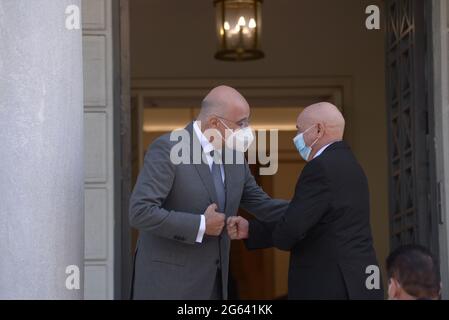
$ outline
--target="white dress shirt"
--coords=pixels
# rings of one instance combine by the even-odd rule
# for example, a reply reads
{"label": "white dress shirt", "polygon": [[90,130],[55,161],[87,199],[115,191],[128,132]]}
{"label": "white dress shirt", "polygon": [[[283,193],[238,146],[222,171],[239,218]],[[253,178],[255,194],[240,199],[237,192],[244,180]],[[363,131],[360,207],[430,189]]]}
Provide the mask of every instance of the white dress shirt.
{"label": "white dress shirt", "polygon": [[[210,141],[205,137],[200,128],[196,120],[193,125],[194,130],[195,134],[199,140],[203,150],[206,155],[206,157],[210,170],[212,170],[213,158],[210,153],[214,148]],[[206,223],[204,213],[201,217],[201,221],[199,229],[196,240],[197,243],[201,243],[206,229]],[[220,164],[221,175],[224,184],[225,178],[224,167]]]}

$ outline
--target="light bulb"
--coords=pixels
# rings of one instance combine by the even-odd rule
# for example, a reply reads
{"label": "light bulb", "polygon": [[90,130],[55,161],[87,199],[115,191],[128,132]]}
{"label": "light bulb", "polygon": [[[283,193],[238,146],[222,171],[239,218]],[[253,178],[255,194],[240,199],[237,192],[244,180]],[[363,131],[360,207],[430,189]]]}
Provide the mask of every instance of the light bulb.
{"label": "light bulb", "polygon": [[256,26],[256,22],[254,18],[251,18],[249,22],[249,28],[256,28],[257,24]]}
{"label": "light bulb", "polygon": [[246,24],[245,18],[242,16],[241,16],[238,21],[238,25],[241,26],[245,26]]}

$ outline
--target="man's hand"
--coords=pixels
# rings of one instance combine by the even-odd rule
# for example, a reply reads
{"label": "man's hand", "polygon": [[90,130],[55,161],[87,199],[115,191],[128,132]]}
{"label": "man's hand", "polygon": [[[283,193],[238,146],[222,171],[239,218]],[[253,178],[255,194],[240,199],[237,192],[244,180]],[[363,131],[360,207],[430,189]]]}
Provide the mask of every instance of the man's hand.
{"label": "man's hand", "polygon": [[240,216],[232,216],[234,217],[229,217],[227,221],[227,231],[229,236],[231,240],[239,240],[246,239],[248,238],[248,234],[249,224],[247,220]]}
{"label": "man's hand", "polygon": [[224,227],[225,223],[225,215],[216,211],[217,207],[216,203],[209,205],[204,214],[206,222],[206,227],[205,234],[209,235],[210,236],[219,236],[221,233]]}

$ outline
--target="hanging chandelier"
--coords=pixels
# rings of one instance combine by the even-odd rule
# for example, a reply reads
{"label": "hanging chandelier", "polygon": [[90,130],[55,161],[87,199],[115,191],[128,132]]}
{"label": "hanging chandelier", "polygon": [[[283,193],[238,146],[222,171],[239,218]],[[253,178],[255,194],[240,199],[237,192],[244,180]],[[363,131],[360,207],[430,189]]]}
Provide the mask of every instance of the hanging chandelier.
{"label": "hanging chandelier", "polygon": [[260,47],[261,41],[261,20],[262,0],[215,0],[214,3],[216,13],[218,48],[215,58],[220,60],[231,61],[237,61],[254,60],[263,58],[264,54]]}

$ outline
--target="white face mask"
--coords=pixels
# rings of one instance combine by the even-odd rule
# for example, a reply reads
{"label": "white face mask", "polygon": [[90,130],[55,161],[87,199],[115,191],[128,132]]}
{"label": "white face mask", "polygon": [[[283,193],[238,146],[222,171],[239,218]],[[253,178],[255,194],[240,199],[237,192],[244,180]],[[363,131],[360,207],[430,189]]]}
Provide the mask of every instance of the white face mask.
{"label": "white face mask", "polygon": [[250,126],[240,129],[235,130],[231,130],[221,119],[219,119],[222,124],[229,130],[233,133],[228,135],[225,141],[227,148],[235,150],[241,152],[246,152],[254,140],[254,136],[252,130]]}

